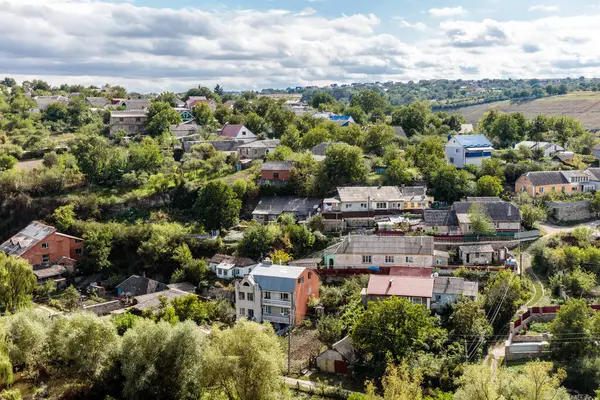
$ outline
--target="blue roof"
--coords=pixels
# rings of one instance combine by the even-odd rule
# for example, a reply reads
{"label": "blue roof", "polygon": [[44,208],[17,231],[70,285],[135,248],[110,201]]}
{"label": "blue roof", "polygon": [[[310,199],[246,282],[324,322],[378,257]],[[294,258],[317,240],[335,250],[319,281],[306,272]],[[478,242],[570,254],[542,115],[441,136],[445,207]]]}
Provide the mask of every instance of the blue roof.
{"label": "blue roof", "polygon": [[254,268],[250,274],[256,283],[260,286],[261,290],[284,292],[290,293],[294,292],[296,285],[296,281],[300,275],[307,269],[303,267],[298,267],[275,265],[267,265],[261,264]]}
{"label": "blue roof", "polygon": [[458,144],[465,148],[493,147],[491,142],[483,135],[479,134],[480,135],[457,135],[452,138],[455,139]]}
{"label": "blue roof", "polygon": [[338,121],[342,120],[344,121],[348,120],[352,118],[351,116],[341,116],[335,115],[337,116],[332,116],[329,118],[333,121]]}

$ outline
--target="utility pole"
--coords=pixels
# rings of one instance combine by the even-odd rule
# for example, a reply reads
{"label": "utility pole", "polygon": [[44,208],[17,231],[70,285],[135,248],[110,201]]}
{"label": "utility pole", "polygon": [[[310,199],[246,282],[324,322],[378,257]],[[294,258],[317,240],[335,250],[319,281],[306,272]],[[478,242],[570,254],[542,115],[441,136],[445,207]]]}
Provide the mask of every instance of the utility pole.
{"label": "utility pole", "polygon": [[291,293],[291,307],[289,317],[288,343],[288,375],[292,374],[291,373],[291,340],[293,323],[293,319],[295,315],[294,308],[294,293]]}

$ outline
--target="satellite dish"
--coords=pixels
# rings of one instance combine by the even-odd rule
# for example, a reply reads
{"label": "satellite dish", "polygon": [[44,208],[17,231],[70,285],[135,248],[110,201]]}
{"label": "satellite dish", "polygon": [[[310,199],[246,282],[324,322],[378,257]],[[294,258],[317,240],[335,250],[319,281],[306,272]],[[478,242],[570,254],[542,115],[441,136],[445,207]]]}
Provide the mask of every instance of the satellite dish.
{"label": "satellite dish", "polygon": [[433,272],[433,277],[439,277],[439,272],[435,272],[434,274]]}

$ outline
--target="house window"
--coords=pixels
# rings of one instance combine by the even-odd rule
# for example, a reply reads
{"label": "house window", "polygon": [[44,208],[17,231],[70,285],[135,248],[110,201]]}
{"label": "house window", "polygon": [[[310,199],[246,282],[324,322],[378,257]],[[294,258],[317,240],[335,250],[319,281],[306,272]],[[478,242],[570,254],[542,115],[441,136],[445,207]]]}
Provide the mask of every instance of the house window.
{"label": "house window", "polygon": [[363,255],[362,258],[362,263],[364,264],[368,264],[372,263],[372,256],[370,255]]}
{"label": "house window", "polygon": [[351,208],[351,204],[345,204],[345,208],[347,209]]}
{"label": "house window", "polygon": [[436,302],[439,301],[441,301],[441,295],[436,295]]}
{"label": "house window", "polygon": [[50,255],[48,254],[44,254],[42,257],[42,263],[49,263],[50,261]]}
{"label": "house window", "polygon": [[413,297],[412,300],[412,304],[424,304],[423,300],[425,299],[418,297]]}
{"label": "house window", "polygon": [[411,208],[415,208],[415,203],[411,202]]}
{"label": "house window", "polygon": [[553,187],[551,188],[552,192],[555,192],[557,190],[555,189],[557,188]]}
{"label": "house window", "polygon": [[487,258],[487,254],[481,254],[481,258]]}
{"label": "house window", "polygon": [[439,259],[436,260],[436,265],[443,265],[443,260]]}
{"label": "house window", "polygon": [[248,318],[250,320],[254,318],[254,310],[252,309],[248,309],[247,319]]}
{"label": "house window", "polygon": [[576,186],[572,188],[572,191],[577,191],[578,190]]}
{"label": "house window", "polygon": [[264,299],[271,299],[271,292],[267,291],[265,292],[264,293]]}
{"label": "house window", "polygon": [[309,272],[308,275],[308,279],[310,280],[312,276],[312,272]]}
{"label": "house window", "polygon": [[43,248],[41,249],[48,249],[49,247],[49,243],[42,243],[41,247]]}
{"label": "house window", "polygon": [[83,254],[83,249],[81,248],[77,248],[79,249],[75,249],[75,254],[78,255],[78,256]]}
{"label": "house window", "polygon": [[245,308],[240,308],[240,316],[244,316],[245,314]]}
{"label": "house window", "polygon": [[238,299],[241,300],[245,300],[245,293],[243,292],[239,292],[238,295]]}
{"label": "house window", "polygon": [[298,279],[298,284],[302,284],[304,282],[304,278],[302,277]]}
{"label": "house window", "polygon": [[367,209],[367,203],[361,203],[360,207],[363,209]]}
{"label": "house window", "polygon": [[264,309],[264,313],[267,314],[271,314],[271,306],[265,306]]}
{"label": "house window", "polygon": [[274,172],[273,174],[273,178],[275,179],[279,179],[279,174],[278,172]]}
{"label": "house window", "polygon": [[394,263],[394,256],[392,256],[386,255],[385,258],[385,263],[389,264]]}
{"label": "house window", "polygon": [[457,148],[455,151],[457,153],[461,152],[459,151],[461,150]]}
{"label": "house window", "polygon": [[289,316],[290,314],[290,310],[286,308],[282,308],[284,309],[281,309],[281,315],[284,316]]}
{"label": "house window", "polygon": [[254,149],[254,153],[255,155],[258,154],[258,149]]}
{"label": "house window", "polygon": [[376,208],[379,209],[386,209],[387,207],[387,203],[376,203]]}
{"label": "house window", "polygon": [[407,256],[406,258],[405,256],[406,263],[413,263],[414,261],[414,257],[412,256]]}
{"label": "house window", "polygon": [[254,300],[254,298],[253,293],[247,293],[247,301],[253,302]]}
{"label": "house window", "polygon": [[539,190],[540,193],[543,193],[544,192],[544,188],[542,187],[540,187]]}
{"label": "house window", "polygon": [[454,163],[454,158],[453,157],[449,157],[449,159],[450,163]]}
{"label": "house window", "polygon": [[119,118],[119,121],[122,122],[124,121],[124,118]]}
{"label": "house window", "polygon": [[289,301],[289,293],[282,293],[281,296],[281,300],[285,301]]}
{"label": "house window", "polygon": [[141,118],[136,118],[136,122],[141,122]]}
{"label": "house window", "polygon": [[245,136],[246,135],[246,131],[242,131],[242,136]]}

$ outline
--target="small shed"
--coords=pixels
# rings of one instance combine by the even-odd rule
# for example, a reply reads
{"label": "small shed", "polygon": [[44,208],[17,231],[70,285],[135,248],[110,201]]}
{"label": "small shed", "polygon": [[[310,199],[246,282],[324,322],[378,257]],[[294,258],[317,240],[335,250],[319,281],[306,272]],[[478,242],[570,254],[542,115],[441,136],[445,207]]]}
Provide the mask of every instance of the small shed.
{"label": "small shed", "polygon": [[491,245],[473,245],[469,246],[459,246],[459,256],[460,258],[466,266],[475,265],[486,265],[490,264],[493,260],[494,250]]}
{"label": "small shed", "polygon": [[350,337],[346,335],[346,337],[334,344],[328,349],[319,355],[316,359],[317,368],[324,372],[343,374],[347,374],[350,372],[349,367],[356,359],[356,350]]}

